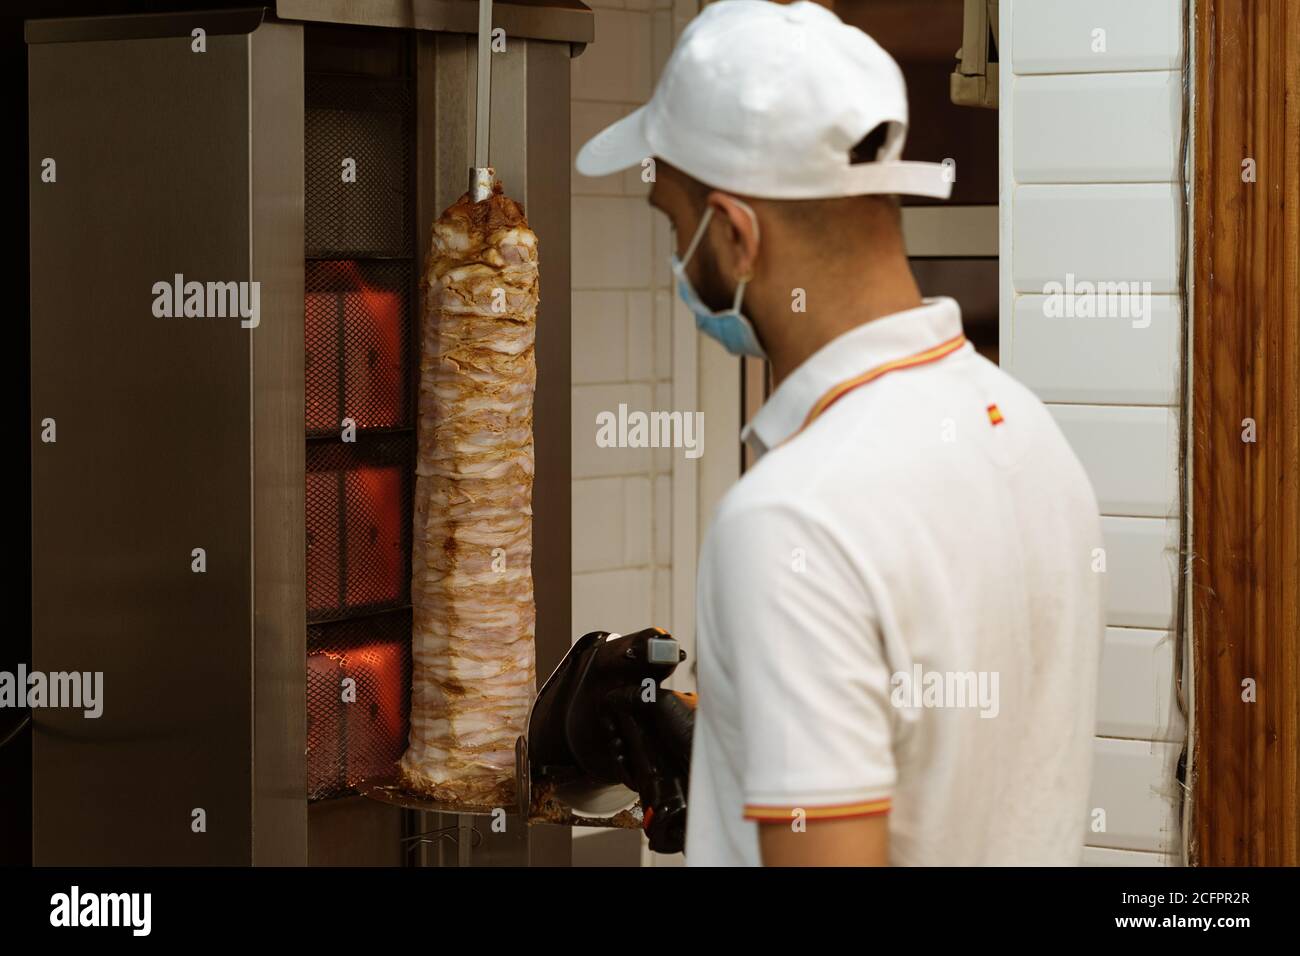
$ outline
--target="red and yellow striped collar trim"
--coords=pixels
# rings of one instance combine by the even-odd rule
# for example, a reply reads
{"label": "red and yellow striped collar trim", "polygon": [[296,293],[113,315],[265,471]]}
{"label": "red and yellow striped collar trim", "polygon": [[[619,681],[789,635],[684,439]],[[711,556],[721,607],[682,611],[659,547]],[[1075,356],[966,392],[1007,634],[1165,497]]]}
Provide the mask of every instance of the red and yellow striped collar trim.
{"label": "red and yellow striped collar trim", "polygon": [[785,444],[811,425],[813,421],[837,401],[852,390],[867,385],[892,372],[911,368],[935,362],[955,352],[968,342],[963,332],[953,337],[921,352],[877,365],[859,374],[834,385],[813,404],[799,428],[778,444]]}
{"label": "red and yellow striped collar trim", "polygon": [[889,798],[833,805],[804,807],[794,806],[745,805],[743,818],[759,822],[777,822],[788,823],[800,813],[805,820],[824,820],[879,815],[889,812],[891,805]]}
{"label": "red and yellow striped collar trim", "polygon": [[870,383],[891,372],[926,364],[939,360],[962,347],[968,341],[962,332],[952,338],[929,349],[915,354],[878,365],[858,375],[837,384],[825,393],[810,409],[800,429],[806,428],[822,413],[851,390]]}

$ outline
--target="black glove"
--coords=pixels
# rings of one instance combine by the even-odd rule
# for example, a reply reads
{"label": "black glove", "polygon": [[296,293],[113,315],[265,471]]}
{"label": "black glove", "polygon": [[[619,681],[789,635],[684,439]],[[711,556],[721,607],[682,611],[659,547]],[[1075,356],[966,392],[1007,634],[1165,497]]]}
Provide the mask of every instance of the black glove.
{"label": "black glove", "polygon": [[625,688],[608,696],[604,718],[623,783],[638,793],[645,813],[644,826],[652,852],[679,853],[684,847],[690,755],[694,718],[694,697],[659,688],[653,700],[645,701],[639,688]]}

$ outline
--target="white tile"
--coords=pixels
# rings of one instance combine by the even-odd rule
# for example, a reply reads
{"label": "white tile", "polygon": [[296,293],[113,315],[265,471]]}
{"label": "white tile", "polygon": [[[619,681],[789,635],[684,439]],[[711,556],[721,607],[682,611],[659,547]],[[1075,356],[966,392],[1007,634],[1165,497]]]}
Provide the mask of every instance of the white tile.
{"label": "white tile", "polygon": [[661,290],[654,293],[655,311],[654,347],[655,355],[655,377],[660,380],[671,379],[673,371],[672,364],[672,312],[675,293]]}
{"label": "white tile", "polygon": [[624,634],[631,633],[648,626],[652,609],[653,574],[650,568],[575,574],[572,579],[572,609],[573,631],[576,637],[598,629]]}
{"label": "white tile", "polygon": [[654,318],[653,295],[650,291],[635,291],[628,293],[627,352],[627,378],[632,381],[650,381],[654,380]]}
{"label": "white tile", "polygon": [[1178,290],[1178,255],[1182,202],[1173,184],[1100,184],[1096,185],[1040,185],[1016,186],[1012,199],[1012,279],[1015,292],[1044,294],[1048,282],[1076,285],[1081,282],[1132,283],[1149,283],[1150,293],[1170,293]]}
{"label": "white tile", "polygon": [[659,567],[654,570],[654,585],[653,618],[650,623],[673,633],[675,629],[671,614],[672,600],[672,573],[670,568]]}
{"label": "white tile", "polygon": [[665,64],[671,53],[675,40],[673,25],[673,16],[670,9],[657,9],[652,16],[651,67],[653,80],[657,83]]}
{"label": "white tile", "polygon": [[1125,517],[1103,517],[1101,521],[1106,557],[1106,575],[1104,585],[1106,597],[1106,622],[1109,626],[1172,629],[1174,622],[1174,601],[1177,589],[1176,572],[1179,524],[1177,520]]}
{"label": "white tile", "polygon": [[1083,405],[1048,405],[1049,409],[1087,472],[1103,515],[1173,518],[1179,510],[1178,457],[1178,419],[1174,408]]}
{"label": "white tile", "polygon": [[629,108],[622,104],[579,100],[572,100],[570,111],[570,159],[571,195],[622,195],[624,191],[623,177],[620,172],[600,177],[589,177],[579,173],[573,165],[579,150],[589,139],[627,114]]}
{"label": "white tile", "polygon": [[651,254],[652,232],[650,207],[641,199],[622,197],[573,197],[572,202],[572,288],[577,289],[613,289],[646,288],[650,283],[652,263]]}
{"label": "white tile", "polygon": [[666,474],[671,472],[672,467],[672,463],[674,456],[681,456],[685,453],[679,449],[665,448],[653,449],[653,466],[655,474]]}
{"label": "white tile", "polygon": [[624,551],[622,565],[627,566],[649,565],[651,561],[653,522],[652,482],[648,477],[629,477],[624,479],[624,503],[622,519],[624,530]]}
{"label": "white tile", "polygon": [[644,202],[649,194],[652,187],[652,182],[649,177],[649,169],[639,164],[622,171],[622,191],[625,196],[640,198]]}
{"label": "white tile", "polygon": [[[1011,59],[1016,73],[1061,73],[1179,69],[1182,62],[1183,34],[1181,0],[1022,0],[1013,4],[1009,20]],[[1104,30],[1104,51],[1099,48],[1097,30]]]}
{"label": "white tile", "polygon": [[627,375],[627,345],[626,294],[614,291],[573,291],[572,296],[571,356],[571,380],[573,384],[590,384],[626,381]]}
{"label": "white tile", "polygon": [[1174,659],[1175,637],[1172,631],[1109,627],[1106,633],[1099,677],[1096,733],[1100,736],[1178,742],[1185,738],[1186,724],[1177,704]]}
{"label": "white tile", "polygon": [[673,388],[671,382],[661,382],[656,384],[654,388],[655,406],[657,410],[668,411],[673,411]]}
{"label": "white tile", "polygon": [[651,470],[650,448],[600,447],[597,443],[598,426],[597,417],[601,412],[610,412],[617,417],[620,403],[627,404],[629,412],[650,410],[651,388],[645,385],[595,385],[591,386],[575,386],[572,391],[571,414],[571,461],[573,478],[605,477],[619,475],[644,475]]}
{"label": "white tile", "polygon": [[[1161,853],[1179,853],[1178,809],[1181,799],[1181,789],[1175,778],[1181,744],[1096,738],[1094,742],[1094,764],[1085,843],[1090,846]],[[1094,810],[1104,810],[1104,831],[1094,830]]]}
{"label": "white tile", "polygon": [[1182,119],[1182,83],[1179,71],[1017,77],[1014,83],[1014,177],[1020,183],[1156,182],[1176,180]]}
{"label": "white tile", "polygon": [[571,61],[571,97],[577,99],[640,103],[648,100],[651,90],[651,17],[648,12],[601,9],[594,10],[595,41],[588,45],[582,54]]}
{"label": "white tile", "polygon": [[1116,850],[1097,847],[1084,847],[1082,865],[1090,867],[1165,867],[1178,865],[1176,855],[1124,850]]}
{"label": "white tile", "polygon": [[1087,318],[1046,315],[1046,297],[1025,295],[1015,297],[1009,340],[1001,344],[1006,370],[1029,387],[1044,401],[1102,404],[1168,405],[1178,403],[1181,379],[1181,302],[1177,296],[1152,295],[1142,318]]}
{"label": "white tile", "polygon": [[[653,471],[657,474],[671,473],[673,459],[685,455],[684,450],[680,447],[661,447],[653,450]],[[659,382],[654,387],[654,410],[666,412],[683,411],[673,407],[673,386],[671,382]],[[674,441],[679,437],[684,440],[684,434],[680,436],[674,436]]]}
{"label": "white tile", "polygon": [[624,478],[577,480],[572,483],[572,568],[574,572],[605,570],[622,566],[625,562],[623,511],[624,507]]}
{"label": "white tile", "polygon": [[676,282],[671,272],[672,238],[671,222],[665,214],[652,207],[647,207],[652,209],[651,214],[652,240],[651,284],[656,288],[669,289],[676,293]]}
{"label": "white tile", "polygon": [[654,481],[654,562],[660,565],[672,565],[671,544],[672,516],[671,474],[657,474]]}

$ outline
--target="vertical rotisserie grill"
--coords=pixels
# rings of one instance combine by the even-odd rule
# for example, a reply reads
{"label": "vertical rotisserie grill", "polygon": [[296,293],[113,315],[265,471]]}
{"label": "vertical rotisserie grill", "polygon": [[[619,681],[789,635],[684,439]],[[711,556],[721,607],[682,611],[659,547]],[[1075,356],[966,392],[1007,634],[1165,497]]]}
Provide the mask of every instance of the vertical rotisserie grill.
{"label": "vertical rotisserie grill", "polygon": [[[413,828],[446,825],[350,794],[359,778],[402,754],[408,729],[418,267],[428,249],[427,225],[463,192],[470,159],[477,4],[469,0],[278,0],[263,7],[123,16],[112,0],[98,17],[28,21],[32,413],[58,420],[58,446],[33,439],[33,668],[103,671],[108,706],[93,725],[54,711],[33,715],[33,855],[38,865],[383,863],[409,859],[401,839]],[[493,160],[549,249],[537,340],[535,520],[538,667],[549,670],[569,646],[569,102],[570,60],[594,34],[590,10],[575,0],[502,0],[493,10],[507,47],[493,56]],[[152,286],[183,274],[185,281],[260,287],[258,323],[228,318],[152,314]],[[487,835],[474,860],[567,860],[568,841],[517,831]],[[59,161],[58,185],[39,179],[46,157]],[[207,832],[190,829],[195,810],[205,811]],[[202,55],[192,48],[198,27],[207,37]],[[191,570],[201,547],[207,568]]]}

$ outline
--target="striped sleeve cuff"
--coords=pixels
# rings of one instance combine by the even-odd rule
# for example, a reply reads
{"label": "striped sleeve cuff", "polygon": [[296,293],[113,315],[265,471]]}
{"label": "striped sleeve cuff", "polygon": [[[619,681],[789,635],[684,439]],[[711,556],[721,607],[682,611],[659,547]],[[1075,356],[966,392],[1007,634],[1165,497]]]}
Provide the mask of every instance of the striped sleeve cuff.
{"label": "striped sleeve cuff", "polygon": [[891,805],[889,797],[875,800],[818,806],[746,804],[744,808],[744,818],[760,823],[788,823],[801,813],[805,820],[833,820],[882,815],[889,812]]}

